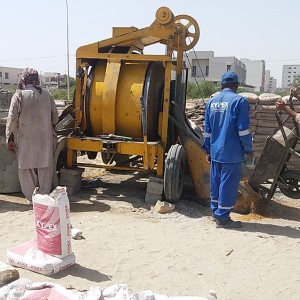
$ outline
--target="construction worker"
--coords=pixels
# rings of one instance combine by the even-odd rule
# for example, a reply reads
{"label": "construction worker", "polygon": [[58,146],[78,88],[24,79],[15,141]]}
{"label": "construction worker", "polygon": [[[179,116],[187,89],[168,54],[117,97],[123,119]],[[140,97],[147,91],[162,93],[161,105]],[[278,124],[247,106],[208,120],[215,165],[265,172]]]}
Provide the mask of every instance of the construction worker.
{"label": "construction worker", "polygon": [[[276,105],[277,110],[284,111],[293,119],[298,123],[300,124],[300,114],[294,111],[282,101],[278,101],[277,100]],[[290,91],[291,96],[297,98],[295,99],[300,100],[300,97],[297,92],[297,88],[292,87]]]}
{"label": "construction worker", "polygon": [[32,202],[32,197],[35,187],[39,186],[39,193],[44,194],[49,194],[52,186],[54,147],[56,147],[57,139],[55,132],[52,125],[57,123],[58,119],[58,112],[54,101],[50,94],[47,90],[40,87],[38,72],[32,68],[28,68],[23,71],[18,88],[11,101],[6,127],[7,148],[12,152],[17,153],[18,165],[18,171],[21,189],[28,201]]}
{"label": "construction worker", "polygon": [[253,160],[252,141],[252,136],[249,127],[250,122],[249,115],[249,105],[247,100],[236,93],[239,85],[238,77],[236,73],[230,71],[223,74],[221,78],[221,83],[222,89],[221,93],[210,99],[206,105],[204,133],[204,147],[207,153],[207,159],[210,163],[210,189],[211,203],[210,207],[213,213],[212,218],[216,223],[216,228],[238,228],[242,227],[242,223],[238,221],[233,221],[230,217],[230,213],[234,208],[238,195],[238,187],[240,179],[242,163],[246,155],[249,160]]}

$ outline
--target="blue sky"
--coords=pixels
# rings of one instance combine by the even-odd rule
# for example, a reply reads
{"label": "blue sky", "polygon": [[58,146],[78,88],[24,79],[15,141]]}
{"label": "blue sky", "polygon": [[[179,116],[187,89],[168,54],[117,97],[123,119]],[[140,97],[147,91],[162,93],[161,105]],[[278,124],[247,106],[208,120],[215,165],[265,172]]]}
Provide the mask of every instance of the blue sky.
{"label": "blue sky", "polygon": [[[174,15],[185,14],[189,15],[196,19],[200,27],[201,35],[195,50],[211,50],[215,52],[215,56],[235,56],[239,58],[262,59],[266,60],[266,67],[271,70],[271,75],[281,82],[282,64],[300,64],[300,20],[299,16],[300,6],[300,1],[296,0],[254,0],[250,1],[242,0],[213,1],[193,0],[165,0],[138,1],[134,0],[123,1],[119,0],[104,1],[98,0],[68,0],[69,14],[69,31],[70,75],[75,76],[75,54],[77,47],[111,37],[112,27],[121,26],[134,26],[140,28],[147,27],[154,21],[156,10],[162,6],[167,6],[173,11]],[[30,0],[26,1],[14,0],[0,0],[1,8],[1,29],[0,66],[19,67],[33,67],[42,72],[55,71],[63,73],[67,73],[66,12],[66,0]]]}

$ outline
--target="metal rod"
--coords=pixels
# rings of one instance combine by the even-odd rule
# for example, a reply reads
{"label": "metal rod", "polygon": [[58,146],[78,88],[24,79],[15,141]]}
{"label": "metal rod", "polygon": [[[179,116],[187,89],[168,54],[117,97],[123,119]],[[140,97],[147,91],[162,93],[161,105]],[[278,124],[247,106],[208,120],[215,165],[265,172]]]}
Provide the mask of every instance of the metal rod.
{"label": "metal rod", "polygon": [[67,89],[68,103],[70,100],[70,90],[69,69],[69,34],[68,17],[68,1],[66,0],[66,21],[67,37]]}
{"label": "metal rod", "polygon": [[[107,165],[100,165],[84,163],[76,163],[73,165],[78,166],[86,167],[97,168],[101,168],[111,170],[117,170],[130,171],[147,172],[151,171],[152,170],[142,169],[144,168],[130,167],[115,166]],[[152,172],[154,172],[153,169]]]}

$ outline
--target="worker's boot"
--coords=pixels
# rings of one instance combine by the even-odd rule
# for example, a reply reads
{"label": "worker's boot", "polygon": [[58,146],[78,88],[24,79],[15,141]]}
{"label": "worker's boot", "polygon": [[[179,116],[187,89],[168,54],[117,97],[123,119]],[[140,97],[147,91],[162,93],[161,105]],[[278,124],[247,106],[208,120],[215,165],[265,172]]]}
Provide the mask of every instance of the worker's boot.
{"label": "worker's boot", "polygon": [[241,224],[243,223],[239,221],[233,221],[230,217],[228,220],[224,221],[220,220],[221,219],[216,218],[216,228],[240,228],[244,225]]}

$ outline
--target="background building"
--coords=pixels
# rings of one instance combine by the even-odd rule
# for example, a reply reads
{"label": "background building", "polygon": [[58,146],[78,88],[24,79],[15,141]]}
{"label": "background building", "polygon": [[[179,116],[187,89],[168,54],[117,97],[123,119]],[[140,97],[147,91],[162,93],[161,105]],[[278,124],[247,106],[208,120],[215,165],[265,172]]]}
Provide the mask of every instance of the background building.
{"label": "background building", "polygon": [[195,78],[199,82],[205,78],[205,80],[214,82],[214,83],[219,85],[222,74],[227,71],[233,71],[237,73],[239,80],[242,85],[246,84],[246,66],[240,60],[233,56],[227,57],[215,57],[213,51],[191,51],[186,54],[185,61],[187,66],[189,70],[188,81],[195,82]]}
{"label": "background building", "polygon": [[284,89],[288,89],[292,84],[295,76],[300,74],[300,65],[283,65],[282,74],[282,88]]}
{"label": "background building", "polygon": [[23,71],[23,69],[21,68],[16,68],[6,67],[0,66],[0,86],[6,85],[10,85],[15,86],[17,85]]}
{"label": "background building", "polygon": [[40,76],[41,85],[45,87],[57,89],[62,88],[66,88],[66,82],[67,76],[65,75],[61,75],[60,73],[54,72],[43,72],[45,73],[41,73]]}
{"label": "background building", "polygon": [[267,92],[271,93],[275,93],[277,88],[277,81],[274,77],[270,77],[269,81],[268,88]]}
{"label": "background building", "polygon": [[265,82],[264,91],[267,92],[268,92],[271,75],[270,74],[270,70],[265,70]]}
{"label": "background building", "polygon": [[246,66],[247,73],[246,78],[246,84],[254,86],[256,92],[262,92],[260,93],[266,92],[266,88],[265,81],[266,83],[265,76],[265,61],[263,60],[253,60],[246,58],[241,58],[241,60]]}

